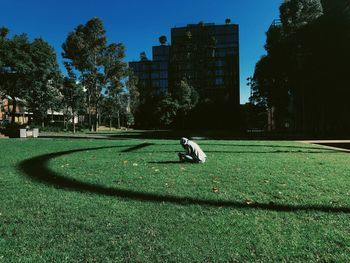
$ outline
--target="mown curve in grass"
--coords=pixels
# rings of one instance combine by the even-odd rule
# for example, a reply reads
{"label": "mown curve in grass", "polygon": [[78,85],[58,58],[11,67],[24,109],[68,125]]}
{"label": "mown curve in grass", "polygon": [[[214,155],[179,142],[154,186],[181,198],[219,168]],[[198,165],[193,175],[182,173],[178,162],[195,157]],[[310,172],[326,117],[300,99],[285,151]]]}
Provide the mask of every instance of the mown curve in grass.
{"label": "mown curve in grass", "polygon": [[[202,199],[182,196],[167,195],[163,195],[147,192],[142,192],[130,190],[126,190],[112,187],[107,187],[102,185],[85,182],[64,176],[49,168],[48,163],[52,160],[59,157],[85,151],[95,151],[99,150],[127,146],[108,146],[88,148],[77,149],[46,154],[38,156],[22,161],[19,165],[20,170],[33,181],[41,183],[58,188],[85,193],[92,193],[100,195],[131,199],[146,202],[166,202],[181,205],[198,205],[216,207],[222,207],[238,209],[255,209],[286,212],[303,211],[315,211],[335,213],[350,213],[350,207],[336,207],[321,205],[299,205],[268,203],[249,203],[235,201]],[[154,144],[146,143],[136,145],[132,145],[127,148],[120,152],[128,152],[149,146]]]}

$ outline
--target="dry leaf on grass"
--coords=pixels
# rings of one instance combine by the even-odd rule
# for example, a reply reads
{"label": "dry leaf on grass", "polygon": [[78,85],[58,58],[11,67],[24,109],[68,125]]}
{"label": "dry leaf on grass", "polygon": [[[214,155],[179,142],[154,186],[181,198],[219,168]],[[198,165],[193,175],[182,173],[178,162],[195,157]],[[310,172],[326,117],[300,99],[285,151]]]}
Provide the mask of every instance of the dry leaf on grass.
{"label": "dry leaf on grass", "polygon": [[249,199],[247,199],[246,198],[245,203],[249,205],[253,203],[253,200]]}

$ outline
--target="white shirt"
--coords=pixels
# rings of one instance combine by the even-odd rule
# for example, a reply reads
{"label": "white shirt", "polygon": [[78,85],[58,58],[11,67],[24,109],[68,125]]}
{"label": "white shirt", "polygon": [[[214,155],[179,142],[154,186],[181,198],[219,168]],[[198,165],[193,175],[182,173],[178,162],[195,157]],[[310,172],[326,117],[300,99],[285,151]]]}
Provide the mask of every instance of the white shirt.
{"label": "white shirt", "polygon": [[206,155],[199,146],[198,144],[190,140],[188,140],[186,145],[185,143],[184,147],[186,148],[187,152],[187,154],[197,159],[201,162],[204,163],[206,159],[207,156]]}

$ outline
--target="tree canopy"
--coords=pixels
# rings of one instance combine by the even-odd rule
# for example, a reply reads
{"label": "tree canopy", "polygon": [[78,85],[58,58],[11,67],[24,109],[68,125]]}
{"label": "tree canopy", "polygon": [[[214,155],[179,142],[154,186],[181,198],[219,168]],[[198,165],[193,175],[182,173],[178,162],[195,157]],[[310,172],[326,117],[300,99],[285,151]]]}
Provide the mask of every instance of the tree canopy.
{"label": "tree canopy", "polygon": [[11,38],[8,37],[9,30],[6,28],[0,28],[0,72],[1,76],[0,84],[0,88],[3,94],[9,97],[12,101],[12,123],[14,121],[18,99],[25,100],[29,109],[33,111],[35,120],[41,121],[46,114],[49,107],[51,107],[54,100],[58,95],[57,90],[60,74],[56,58],[56,54],[53,48],[41,38],[35,39],[32,43],[25,34],[19,35],[15,35]]}
{"label": "tree canopy", "polygon": [[250,82],[252,90],[251,102],[258,104],[264,104],[268,107],[274,107],[277,125],[276,129],[282,130],[286,125],[295,131],[308,134],[335,133],[344,130],[350,130],[350,123],[346,116],[350,109],[346,100],[350,95],[347,78],[350,74],[347,64],[350,58],[349,44],[350,20],[349,2],[342,0],[336,1],[302,0],[290,0],[284,2],[280,8],[281,24],[272,24],[267,33],[266,47],[267,55],[262,57],[256,66],[254,75]]}
{"label": "tree canopy", "polygon": [[65,66],[77,74],[77,78],[84,86],[87,90],[87,97],[89,120],[89,125],[91,130],[97,130],[98,112],[99,104],[101,99],[103,90],[120,89],[122,85],[120,83],[121,79],[126,75],[126,64],[122,61],[125,55],[123,44],[117,43],[107,44],[106,32],[102,22],[99,18],[95,17],[88,21],[85,25],[79,25],[74,31],[69,33],[67,39],[62,45],[63,51],[62,55],[65,60]]}

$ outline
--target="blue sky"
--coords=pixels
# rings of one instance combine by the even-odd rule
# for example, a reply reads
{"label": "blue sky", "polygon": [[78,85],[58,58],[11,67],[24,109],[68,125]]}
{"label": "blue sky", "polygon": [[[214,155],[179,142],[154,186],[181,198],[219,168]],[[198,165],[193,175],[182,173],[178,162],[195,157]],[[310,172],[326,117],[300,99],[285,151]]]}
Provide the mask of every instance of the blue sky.
{"label": "blue sky", "polygon": [[272,20],[279,17],[279,6],[283,0],[178,0],[174,1],[160,0],[38,0],[0,0],[0,26],[7,26],[13,34],[27,33],[30,38],[42,37],[56,49],[59,63],[61,60],[61,46],[67,36],[77,25],[86,23],[90,18],[97,16],[102,20],[106,29],[109,42],[122,42],[126,47],[126,61],[138,60],[140,51],[146,51],[147,55],[151,58],[151,47],[158,44],[158,37],[165,34],[170,42],[170,28],[177,26],[183,26],[189,23],[197,23],[201,21],[222,24],[226,18],[230,18],[232,23],[239,24],[240,28],[240,63],[241,103],[245,103],[248,99],[250,90],[246,85],[246,78],[252,75],[257,61],[265,52],[263,47],[265,42],[265,34]]}

